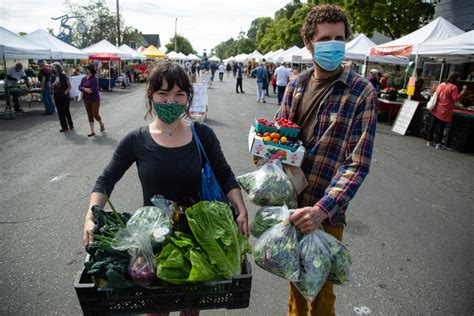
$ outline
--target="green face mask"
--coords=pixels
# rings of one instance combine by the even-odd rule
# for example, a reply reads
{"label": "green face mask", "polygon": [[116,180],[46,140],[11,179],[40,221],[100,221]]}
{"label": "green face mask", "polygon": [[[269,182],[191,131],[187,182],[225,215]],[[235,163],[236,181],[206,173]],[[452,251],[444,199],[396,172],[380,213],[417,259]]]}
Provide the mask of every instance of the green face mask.
{"label": "green face mask", "polygon": [[152,101],[151,103],[152,103],[153,108],[159,119],[167,124],[171,124],[180,118],[186,110],[186,105],[175,103],[156,103]]}

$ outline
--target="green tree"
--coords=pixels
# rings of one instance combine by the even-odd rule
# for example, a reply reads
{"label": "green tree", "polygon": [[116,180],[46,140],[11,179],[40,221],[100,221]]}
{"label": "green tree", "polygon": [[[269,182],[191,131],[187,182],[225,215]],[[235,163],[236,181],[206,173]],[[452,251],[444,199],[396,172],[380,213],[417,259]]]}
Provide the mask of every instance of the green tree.
{"label": "green tree", "polygon": [[349,13],[351,26],[354,31],[366,34],[369,37],[373,35],[374,31],[378,31],[392,39],[396,39],[414,31],[431,21],[434,14],[434,5],[430,2],[422,0],[345,0],[345,9]]}
{"label": "green tree", "polygon": [[225,59],[231,56],[232,55],[227,55],[229,54],[228,51],[232,46],[234,42],[234,40],[235,39],[231,38],[229,40],[219,43],[213,50],[214,54],[221,59]]}
{"label": "green tree", "polygon": [[175,50],[175,39],[176,41],[176,48],[177,52],[180,52],[187,55],[191,53],[196,53],[188,39],[181,35],[177,34],[171,38],[169,43],[165,45],[167,52],[170,52]]}
{"label": "green tree", "polygon": [[134,28],[130,26],[126,26],[123,31],[122,34],[122,43],[125,44],[129,45],[131,41],[132,42],[135,42],[136,47],[145,46],[145,40],[141,32]]}
{"label": "green tree", "polygon": [[[82,21],[87,27],[87,32],[84,34],[80,34],[76,32],[72,33],[72,44],[81,48],[86,47],[105,39],[115,45],[117,41],[117,25],[116,14],[107,7],[105,0],[98,0],[92,1],[88,4],[84,5],[80,5],[69,0],[66,0],[65,4],[68,8],[69,14],[77,16],[82,16]],[[124,26],[124,22],[120,17],[121,34],[123,34]],[[71,23],[74,27],[79,22],[75,21]]]}

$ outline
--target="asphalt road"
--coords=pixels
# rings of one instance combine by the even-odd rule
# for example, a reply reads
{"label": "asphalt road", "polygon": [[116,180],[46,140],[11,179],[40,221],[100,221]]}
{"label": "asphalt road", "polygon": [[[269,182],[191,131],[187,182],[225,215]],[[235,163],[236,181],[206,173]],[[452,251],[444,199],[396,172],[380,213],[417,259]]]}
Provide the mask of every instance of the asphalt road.
{"label": "asphalt road", "polygon": [[[356,311],[379,315],[473,315],[474,307],[471,291],[474,287],[473,264],[474,156],[460,153],[438,150],[425,146],[425,140],[395,134],[383,123],[378,128],[371,172],[350,206],[345,238],[353,259],[354,281],[348,286],[337,288],[337,314],[342,315],[357,315]],[[81,268],[86,254],[81,240],[88,195],[97,177],[110,158],[118,142],[130,131],[147,123],[144,119],[144,85],[138,84],[129,89],[102,94],[101,114],[106,125],[106,133],[89,139],[86,114],[82,102],[71,102],[76,131],[64,134],[58,132],[60,127],[56,116],[41,116],[43,106],[35,102],[25,115],[13,120],[0,120],[0,236],[1,240],[0,273],[0,314],[5,315],[80,315],[81,311],[73,286],[74,277]],[[271,118],[278,108],[273,92],[267,104],[257,103],[254,80],[244,79],[245,94],[235,94],[235,79],[226,76],[223,83],[216,82],[209,91],[209,112],[207,122],[218,135],[226,157],[237,175],[253,170],[248,153],[247,138],[249,127],[255,117]],[[271,275],[253,264],[253,278],[251,302],[249,309],[229,311],[225,310],[203,311],[201,315],[285,315],[287,308],[287,282]],[[112,199],[117,209],[131,211],[142,205],[142,197],[136,170],[133,166],[116,187]],[[258,208],[247,202],[251,219]]]}

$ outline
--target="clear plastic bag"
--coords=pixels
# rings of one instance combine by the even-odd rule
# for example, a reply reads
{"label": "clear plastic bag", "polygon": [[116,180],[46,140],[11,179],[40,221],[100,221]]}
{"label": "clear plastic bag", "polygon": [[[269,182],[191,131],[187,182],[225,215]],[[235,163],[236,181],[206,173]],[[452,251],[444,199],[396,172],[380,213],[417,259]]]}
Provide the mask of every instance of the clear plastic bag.
{"label": "clear plastic bag", "polygon": [[310,302],[314,300],[329,276],[331,269],[331,255],[324,241],[319,237],[318,230],[314,232],[303,236],[299,243],[300,257],[300,277],[298,282],[294,282],[294,284],[304,297]]}
{"label": "clear plastic bag", "polygon": [[263,233],[257,241],[254,247],[253,254],[256,264],[265,270],[271,273],[284,278],[293,282],[298,281],[300,273],[299,256],[297,233],[296,229],[289,221],[290,212],[287,208],[281,215],[280,222]]}
{"label": "clear plastic bag", "polygon": [[283,170],[280,160],[272,160],[265,164],[261,168],[254,172],[243,175],[237,178],[238,181],[241,186],[249,195],[250,200],[257,205],[262,206],[281,206],[285,204],[290,208],[297,208],[297,197],[295,188],[290,180]]}
{"label": "clear plastic bag", "polygon": [[259,238],[264,232],[280,222],[281,213],[288,210],[286,205],[283,206],[277,206],[263,207],[259,209],[256,213],[254,218],[250,226],[250,232],[254,237]]}
{"label": "clear plastic bag", "polygon": [[352,276],[351,269],[352,262],[350,254],[347,248],[338,240],[331,235],[321,230],[316,230],[315,232],[325,244],[331,256],[331,270],[328,278],[333,284],[338,285],[342,285],[350,281]]}

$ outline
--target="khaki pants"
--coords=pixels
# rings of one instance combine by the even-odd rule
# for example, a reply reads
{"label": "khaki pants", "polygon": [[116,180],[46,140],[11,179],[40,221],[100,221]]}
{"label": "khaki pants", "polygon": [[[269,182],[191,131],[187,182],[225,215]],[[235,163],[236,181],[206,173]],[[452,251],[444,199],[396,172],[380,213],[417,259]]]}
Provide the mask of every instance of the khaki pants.
{"label": "khaki pants", "polygon": [[[291,282],[289,286],[289,309],[288,316],[303,316],[309,315],[316,316],[328,316],[335,315],[335,309],[334,307],[336,298],[333,291],[333,284],[328,281],[322,287],[315,300],[310,304],[305,298]],[[339,226],[332,226],[323,224],[324,230],[340,241],[342,241],[343,233],[343,225]]]}

